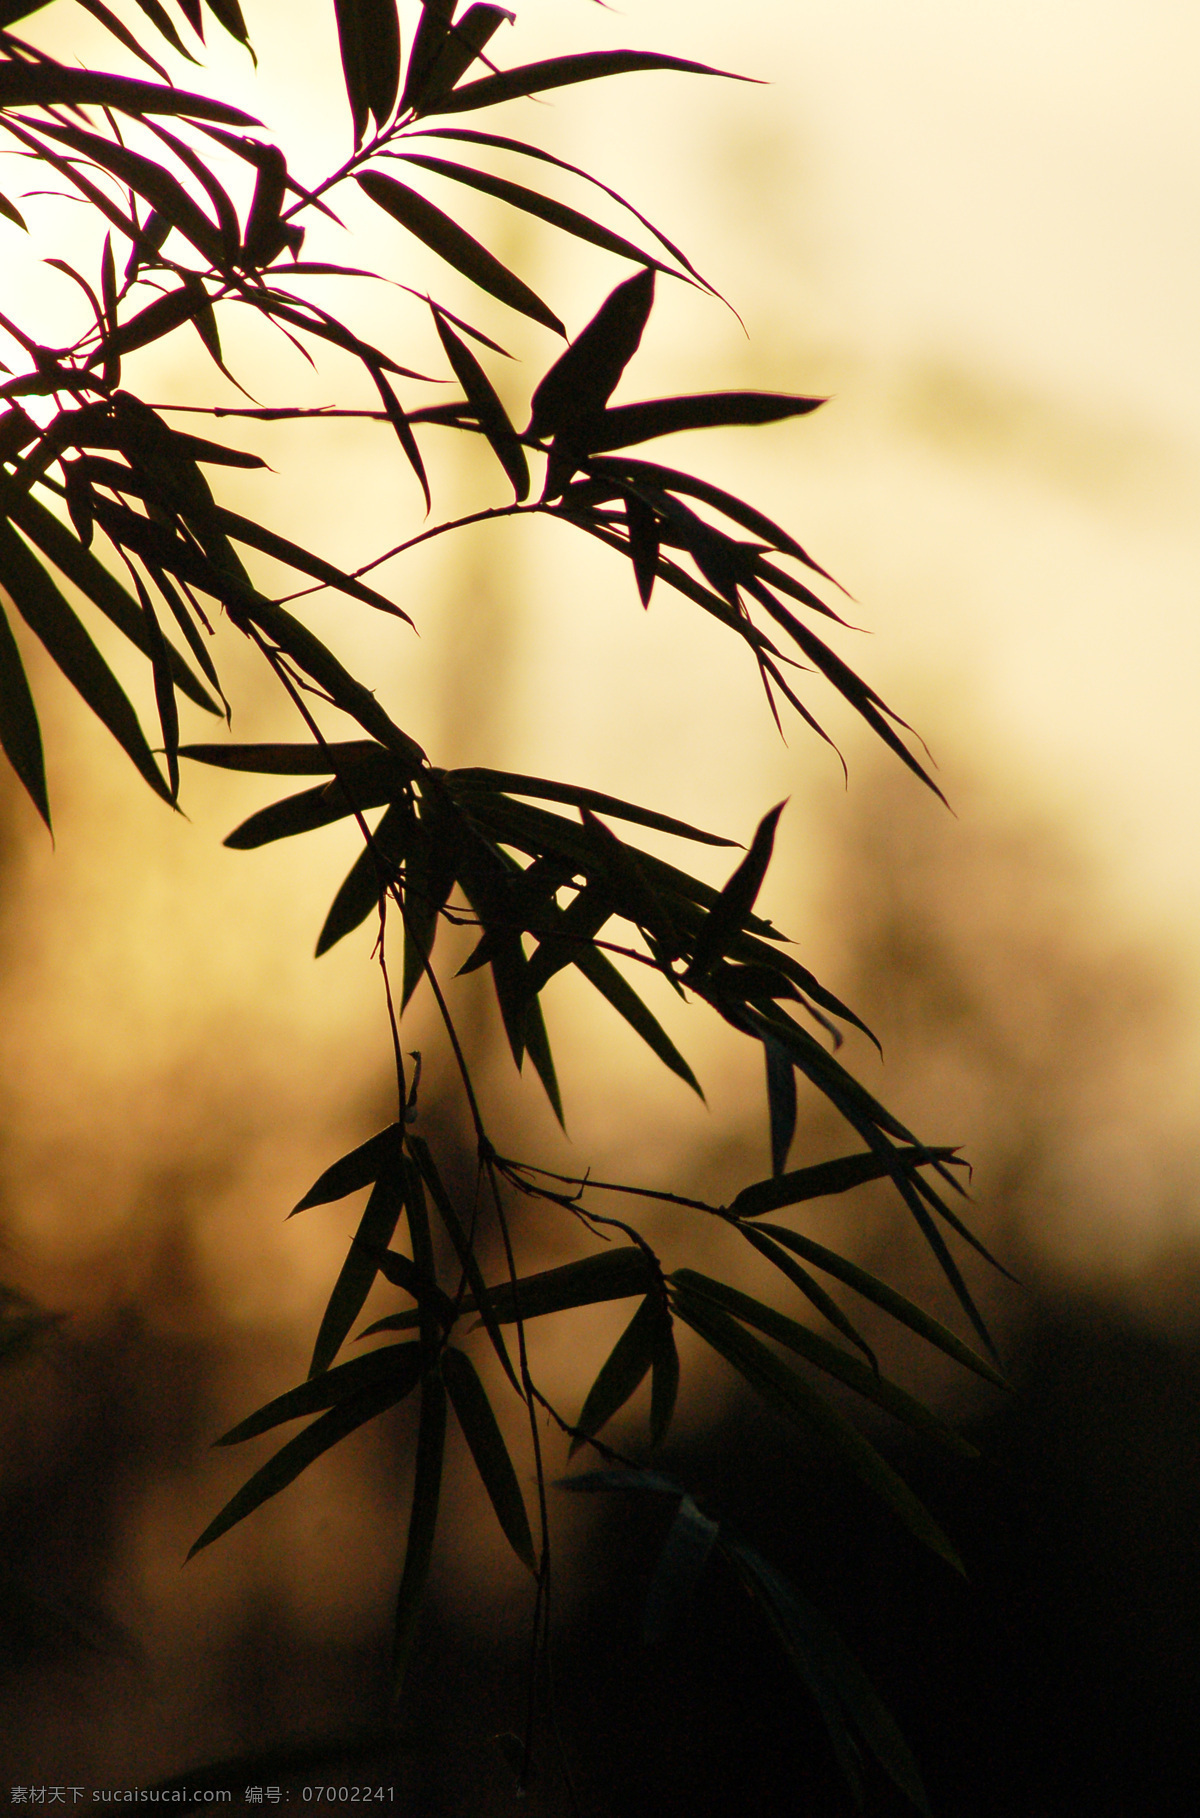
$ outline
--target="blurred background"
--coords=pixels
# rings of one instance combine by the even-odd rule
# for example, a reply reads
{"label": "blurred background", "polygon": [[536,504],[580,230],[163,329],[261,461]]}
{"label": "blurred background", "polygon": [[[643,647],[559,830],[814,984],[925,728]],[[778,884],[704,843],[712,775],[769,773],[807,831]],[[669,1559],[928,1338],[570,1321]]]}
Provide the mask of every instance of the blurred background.
{"label": "blurred background", "polygon": [[[1200,477],[1198,18],[1175,0],[957,7],[944,0],[757,0],[738,8],[644,0],[621,11],[538,0],[496,42],[503,62],[608,44],[663,49],[768,81],[766,87],[650,74],[515,105],[487,127],[529,137],[612,185],[679,242],[734,309],[667,282],[621,397],[750,385],[830,397],[804,421],[663,447],[782,521],[853,595],[840,650],[929,743],[953,816],[812,692],[850,770],[795,722],[779,742],[751,670],[664,588],[644,615],[624,566],[548,525],[484,527],[416,550],[379,571],[421,635],[315,601],[312,620],[434,757],[588,781],[744,841],[772,803],[791,797],[762,903],[819,977],[867,1018],[885,1051],[850,1043],[850,1065],[926,1141],[962,1143],[973,1164],[974,1225],[1021,1282],[971,1273],[1019,1392],[987,1402],[885,1334],[885,1363],[967,1425],[985,1463],[952,1473],[881,1434],[960,1545],[972,1577],[961,1589],[695,1357],[666,1461],[842,1622],[909,1733],[939,1814],[1169,1813],[1194,1807],[1197,1667],[1200,1152],[1196,1117],[1200,883],[1196,485]],[[249,854],[221,850],[222,836],[273,793],[251,779],[190,773],[181,818],[155,804],[31,649],[56,819],[53,847],[14,783],[0,782],[0,1277],[65,1317],[0,1385],[0,1758],[13,1783],[141,1784],[208,1760],[280,1750],[356,1730],[377,1714],[405,1505],[411,1425],[404,1410],[358,1435],[184,1572],[189,1543],[269,1447],[210,1453],[215,1435],[300,1377],[358,1206],[283,1216],[327,1163],[390,1118],[388,1038],[366,929],[314,964],[311,947],[356,841],[344,827]],[[714,1576],[685,1634],[643,1655],[636,1637],[656,1514],[561,1498],[560,1712],[586,1812],[841,1811],[820,1730],[753,1617]],[[723,1197],[770,1168],[759,1063],[731,1039],[655,1001],[703,1081],[706,1109],[564,977],[546,995],[570,1131],[559,1138],[535,1081],[518,1081],[475,977],[458,998],[500,1140],[548,1165]],[[528,1596],[459,1457],[401,1753],[345,1765],[345,1779],[390,1777],[420,1814],[507,1810],[512,1782],[493,1737],[519,1727]],[[423,527],[413,478],[379,428],[321,424],[246,433],[275,472],[229,479],[220,498],[352,567]],[[208,61],[224,91],[273,125],[303,181],[347,155],[350,133],[329,6],[249,0],[260,71],[214,31]],[[625,269],[470,196],[464,218],[578,330]],[[804,1226],[951,1317],[898,1204],[873,1191],[814,1206]],[[44,205],[30,240],[0,223],[13,314],[77,331],[75,292],[42,258],[95,247],[65,205]],[[243,327],[221,323],[227,358],[265,402],[370,402]],[[422,371],[441,369],[421,308],[397,291],[331,288],[320,298]],[[469,289],[363,208],[371,260],[478,321]],[[139,374],[155,402],[238,401],[182,334]],[[517,357],[491,368],[517,418],[553,352],[549,337],[497,309],[485,324]],[[442,515],[503,496],[488,458],[425,438]],[[573,1330],[539,1333],[536,1361],[554,1398],[576,1408],[623,1315],[583,1357]],[[239,739],[300,735],[231,640],[223,654]],[[450,1146],[461,1120],[419,995],[407,1044],[426,1052],[422,1126]],[[28,25],[45,48],[120,66],[120,52],[75,8],[53,5]],[[736,1268],[708,1234],[656,1214],[644,1226],[670,1262]],[[793,1163],[839,1152],[845,1140],[816,1104],[802,1110]],[[524,1215],[531,1267],[570,1255],[571,1231]],[[567,1810],[551,1748],[529,1809]]]}

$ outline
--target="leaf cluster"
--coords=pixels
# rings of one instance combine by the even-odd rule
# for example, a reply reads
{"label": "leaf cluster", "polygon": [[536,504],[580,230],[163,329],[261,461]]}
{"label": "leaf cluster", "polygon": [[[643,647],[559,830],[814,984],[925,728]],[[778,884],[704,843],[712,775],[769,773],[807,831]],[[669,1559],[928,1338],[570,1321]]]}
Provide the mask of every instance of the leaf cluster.
{"label": "leaf cluster", "polygon": [[[669,435],[800,421],[823,400],[775,392],[722,390],[613,403],[649,325],[661,278],[716,296],[681,249],[612,187],[525,138],[457,123],[457,117],[629,73],[723,74],[675,55],[612,49],[497,67],[514,14],[492,4],[420,0],[408,32],[393,0],[333,0],[350,146],[338,168],[303,182],[266,125],[204,88],[204,31],[214,23],[253,56],[238,0],[141,0],[126,18],[98,0],[75,0],[149,76],[60,63],[13,29],[38,7],[0,2],[0,132],[16,166],[85,208],[98,236],[93,270],[49,260],[78,303],[78,333],[58,347],[0,309],[0,745],[39,815],[52,819],[40,722],[22,648],[30,631],[157,796],[179,805],[182,756],[213,767],[306,781],[235,828],[225,844],[245,851],[350,818],[363,841],[317,935],[317,955],[372,922],[385,978],[397,1076],[397,1121],[326,1170],[295,1211],[369,1193],[316,1337],[309,1378],[239,1423],[222,1444],[308,1420],[205,1528],[193,1552],[210,1545],[363,1423],[415,1396],[419,1402],[412,1497],[395,1624],[395,1684],[402,1685],[435,1542],[447,1426],[452,1412],[504,1536],[536,1581],[533,1655],[546,1649],[551,1553],[540,1421],[548,1412],[575,1450],[589,1446],[607,1466],[574,1487],[642,1488],[679,1504],[651,1590],[647,1629],[658,1634],[711,1556],[722,1555],[763,1610],[819,1704],[852,1785],[863,1743],[919,1806],[924,1798],[907,1752],[854,1662],[803,1594],[670,1481],[637,1470],[600,1436],[649,1379],[649,1447],[668,1437],[680,1384],[677,1321],[689,1328],[784,1419],[816,1439],[924,1544],[958,1565],[939,1525],[841,1407],[846,1388],[933,1443],[969,1450],[931,1411],[881,1372],[876,1354],[837,1295],[848,1289],[980,1377],[1000,1383],[986,1330],[949,1239],[983,1250],[953,1206],[955,1151],[922,1144],[836,1057],[844,1025],[870,1033],[757,910],[783,807],[770,810],[719,887],[646,849],[637,829],[711,849],[735,843],[649,807],[555,778],[438,766],[304,619],[302,599],[319,590],[411,626],[377,573],[414,544],[480,519],[535,515],[567,524],[625,561],[643,608],[664,585],[716,620],[749,652],[777,726],[787,708],[827,739],[796,678],[813,671],[936,793],[904,722],[826,641],[845,623],[816,589],[831,579],[797,539],[755,506],[691,471],[630,452]],[[763,1052],[772,1170],[722,1207],[634,1183],[573,1182],[495,1152],[440,975],[442,924],[469,927],[476,941],[460,972],[487,968],[515,1066],[529,1059],[560,1122],[565,1117],[542,993],[573,967],[678,1079],[699,1094],[696,1075],[651,1006],[655,991],[702,1004]],[[484,438],[513,496],[466,520],[437,522],[349,570],[221,502],[222,475],[262,471],[263,457],[194,432],[182,407],[142,396],[139,355],[194,334],[228,402],[200,413],[262,421],[365,417],[398,451],[432,512],[424,444],[445,432]],[[401,286],[440,346],[455,397],[428,404],[401,337],[381,347],[320,302],[326,280],[382,281],[381,269],[304,256],[309,229],[341,230],[339,207],[361,195],[399,248],[427,250],[478,302],[517,312],[556,339],[520,427],[500,342],[438,298]],[[979,1341],[971,1345],[850,1260],[766,1216],[884,1178],[895,1185]],[[549,302],[457,218],[469,191],[633,266],[573,339]],[[417,1122],[417,1078],[406,1079],[399,1024],[422,986],[442,1021],[476,1137],[476,1201],[459,1207]],[[687,1266],[668,1268],[637,1228],[597,1210],[597,1192],[717,1218],[802,1301],[806,1321]],[[350,361],[377,402],[370,410],[258,402],[227,363],[221,329],[239,309],[315,364],[331,349]],[[531,1372],[524,1332],[528,1322],[623,1298],[638,1303],[573,1420],[550,1406]],[[247,638],[294,709],[306,737],[294,743],[182,742],[181,721],[193,708],[233,723],[217,653],[228,636]],[[508,1221],[513,1197],[533,1197],[583,1230],[593,1247],[561,1268],[522,1274]],[[861,1145],[851,1154],[789,1171],[801,1078],[827,1099]],[[466,1345],[483,1330],[504,1390],[524,1404],[538,1505],[537,1530],[491,1394]],[[150,734],[101,648],[115,634],[145,660],[157,726]],[[340,1356],[380,1278],[407,1303],[367,1329],[410,1335]],[[484,1224],[503,1241],[508,1277],[487,1284],[477,1257]],[[25,232],[29,197],[3,194],[0,234]],[[288,595],[267,591],[262,558],[295,579]],[[388,935],[403,938],[402,980],[392,998]],[[550,185],[594,197],[589,213]]]}

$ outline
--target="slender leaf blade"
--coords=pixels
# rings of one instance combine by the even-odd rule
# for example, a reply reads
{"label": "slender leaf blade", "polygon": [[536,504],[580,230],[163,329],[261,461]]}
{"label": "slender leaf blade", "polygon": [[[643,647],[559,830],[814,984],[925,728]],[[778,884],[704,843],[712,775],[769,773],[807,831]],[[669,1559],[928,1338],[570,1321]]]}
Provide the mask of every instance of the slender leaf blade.
{"label": "slender leaf blade", "polygon": [[6,614],[0,606],[0,743],[16,774],[48,829],[51,823],[39,721],[19,651]]}
{"label": "slender leaf blade", "polygon": [[469,1357],[456,1347],[446,1347],[442,1357],[442,1374],[450,1401],[500,1525],[516,1556],[532,1572],[537,1572],[534,1548],[526,1507],[512,1462],[487,1394]]}
{"label": "slender leaf blade", "polygon": [[373,202],[478,287],[562,336],[566,333],[562,323],[536,294],[448,215],[407,186],[376,170],[357,174],[356,181]]}

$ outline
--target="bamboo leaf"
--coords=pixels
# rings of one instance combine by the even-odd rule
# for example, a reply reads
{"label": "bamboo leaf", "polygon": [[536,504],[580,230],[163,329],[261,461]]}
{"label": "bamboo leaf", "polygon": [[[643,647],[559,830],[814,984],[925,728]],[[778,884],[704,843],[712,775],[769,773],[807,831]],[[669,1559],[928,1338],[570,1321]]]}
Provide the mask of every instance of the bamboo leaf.
{"label": "bamboo leaf", "polygon": [[319,744],[262,743],[258,744],[199,744],[182,747],[182,754],[210,766],[263,775],[353,775],[354,768],[365,761],[373,761],[386,750],[375,740],[349,741],[325,741]]}
{"label": "bamboo leaf", "polygon": [[490,445],[513,486],[516,499],[520,501],[527,497],[529,489],[529,471],[524,452],[499,397],[479,362],[453,330],[442,312],[435,305],[431,305],[437,329],[448,359]]}
{"label": "bamboo leaf", "polygon": [[395,0],[334,0],[342,67],[353,118],[355,145],[360,145],[366,134],[369,114],[374,114],[377,128],[383,128],[393,111],[399,86],[400,64],[400,39]]}
{"label": "bamboo leaf", "polygon": [[407,1145],[450,1237],[472,1297],[464,1304],[478,1312],[502,1367],[517,1394],[523,1394],[499,1329],[489,1290],[485,1286],[471,1240],[440,1177],[428,1145],[419,1136],[409,1135]]}
{"label": "bamboo leaf", "polygon": [[106,106],[136,116],[146,114],[175,115],[239,126],[259,126],[261,122],[232,105],[176,88],[66,66],[47,58],[32,64],[11,59],[0,62],[0,109],[21,106]]}
{"label": "bamboo leaf", "polygon": [[[406,97],[417,114],[436,110],[436,101],[451,91],[460,78],[477,59],[501,24],[514,21],[514,14],[503,8],[489,4],[472,4],[462,18],[441,34],[432,57],[422,59],[421,79],[406,85]],[[453,11],[453,4],[444,13],[440,6],[434,9],[440,25],[447,24]]]}
{"label": "bamboo leaf", "polygon": [[79,4],[96,19],[128,50],[151,69],[164,81],[169,81],[168,71],[146,51],[119,18],[100,0],[78,0]]}
{"label": "bamboo leaf", "polygon": [[622,195],[584,170],[536,146],[504,136],[466,128],[437,127],[423,129],[407,137],[429,137],[457,142],[482,145],[530,157],[580,178],[599,190],[633,216],[684,269],[701,286],[712,294],[717,294],[677,246],[664,235]]}
{"label": "bamboo leaf", "polygon": [[314,830],[350,816],[382,805],[389,800],[396,787],[395,778],[385,775],[335,779],[318,787],[283,799],[255,813],[225,838],[224,846],[239,850],[252,850],[279,839]]}
{"label": "bamboo leaf", "polygon": [[954,1333],[894,1289],[843,1257],[810,1239],[787,1228],[770,1224],[757,1227],[777,1242],[850,1287],[938,1349],[998,1388],[1009,1388],[1007,1380],[992,1364],[961,1341]]}
{"label": "bamboo leaf", "polygon": [[289,1213],[289,1217],[314,1206],[334,1202],[376,1182],[383,1171],[396,1165],[402,1133],[399,1124],[393,1123],[341,1158],[322,1173],[314,1184]]}
{"label": "bamboo leaf", "polygon": [[907,1485],[858,1430],[815,1389],[733,1319],[713,1297],[707,1285],[698,1291],[690,1271],[678,1271],[672,1279],[674,1311],[731,1364],[763,1399],[801,1427],[815,1434],[895,1513],[914,1536],[962,1574],[963,1567],[949,1541]]}
{"label": "bamboo leaf", "polygon": [[394,1630],[393,1665],[393,1693],[399,1695],[414,1642],[417,1623],[428,1578],[440,1496],[446,1420],[446,1391],[436,1364],[427,1371],[421,1383],[421,1409],[417,1440],[414,1484],[403,1573],[398,1594]]}
{"label": "bamboo leaf", "polygon": [[516,1555],[532,1573],[537,1569],[526,1507],[510,1457],[489,1400],[469,1356],[454,1347],[447,1347],[442,1356],[442,1373],[448,1395],[502,1530]]}
{"label": "bamboo leaf", "polygon": [[405,857],[409,844],[407,835],[413,823],[411,804],[403,802],[390,805],[375,830],[371,842],[359,855],[336,895],[323,925],[316,945],[315,956],[319,957],[356,928],[379,906],[381,892]]}
{"label": "bamboo leaf", "polygon": [[917,1399],[820,1334],[737,1289],[684,1268],[670,1277],[672,1283],[701,1294],[730,1314],[762,1332],[851,1388],[902,1422],[964,1458],[976,1457],[978,1452]]}
{"label": "bamboo leaf", "polygon": [[644,1605],[642,1629],[643,1643],[651,1645],[665,1638],[678,1623],[683,1608],[691,1597],[720,1533],[719,1525],[701,1512],[691,1497],[685,1493],[679,1500],[679,1504],[656,1563]]}
{"label": "bamboo leaf", "polygon": [[704,1094],[692,1070],[656,1019],[619,971],[598,948],[585,946],[573,956],[573,963],[641,1037],[660,1060],[703,1100]]}
{"label": "bamboo leaf", "polygon": [[729,1206],[730,1216],[737,1218],[750,1218],[808,1200],[842,1193],[862,1184],[892,1175],[897,1166],[913,1168],[937,1161],[950,1161],[956,1153],[953,1149],[929,1149],[914,1146],[896,1148],[889,1157],[868,1151],[786,1173],[769,1180],[757,1182],[739,1192]]}
{"label": "bamboo leaf", "polygon": [[414,1341],[378,1348],[325,1371],[271,1401],[221,1436],[215,1443],[223,1447],[241,1443],[283,1423],[334,1406],[385,1385],[396,1391],[397,1402],[415,1388],[420,1376],[421,1346]]}
{"label": "bamboo leaf", "polygon": [[425,967],[433,952],[440,916],[455,882],[454,846],[448,845],[429,827],[430,805],[426,800],[422,805],[421,817],[410,833],[410,844],[406,859],[403,900],[404,950],[402,1009],[406,1007],[425,972]]}
{"label": "bamboo leaf", "polygon": [[577,1430],[572,1439],[569,1456],[573,1456],[585,1442],[599,1432],[635,1393],[654,1363],[663,1314],[660,1292],[647,1294],[602,1367],[587,1396],[576,1425]]}
{"label": "bamboo leaf", "polygon": [[751,80],[701,64],[657,53],[622,50],[578,54],[543,60],[470,83],[441,98],[428,112],[439,113],[474,110],[512,99],[607,76],[642,71],[661,70],[717,76],[740,81]]}
{"label": "bamboo leaf", "polygon": [[633,243],[605,228],[577,210],[529,188],[493,174],[420,153],[405,151],[394,156],[494,197],[577,238],[641,265],[668,272],[669,268]]}
{"label": "bamboo leaf", "polygon": [[486,805],[477,803],[474,797],[475,790],[510,794],[560,802],[644,826],[685,839],[714,846],[733,846],[736,842],[698,829],[686,823],[585,787],[483,768],[467,768],[447,772],[444,779],[447,788],[456,796],[466,794],[472,815],[479,815]]}
{"label": "bamboo leaf", "polygon": [[739,1540],[724,1538],[720,1544],[742,1581],[767,1618],[821,1710],[841,1765],[861,1805],[858,1751],[846,1728],[843,1713],[851,1718],[858,1733],[887,1773],[925,1818],[933,1817],[914,1759],[888,1710],[883,1706],[855,1657],[814,1606],[758,1552]]}
{"label": "bamboo leaf", "polygon": [[534,292],[443,211],[395,179],[375,170],[358,175],[355,179],[373,202],[473,283],[501,301],[561,335],[566,335],[563,325]]}
{"label": "bamboo leaf", "polygon": [[587,454],[622,448],[661,436],[699,428],[759,425],[810,413],[824,403],[825,399],[758,392],[726,392],[675,397],[610,407],[588,427]]}
{"label": "bamboo leaf", "polygon": [[669,1306],[664,1301],[660,1306],[660,1319],[655,1338],[651,1386],[650,1433],[651,1446],[657,1447],[667,1435],[673,1415],[679,1387],[680,1365]]}
{"label": "bamboo leaf", "polygon": [[177,803],[179,791],[179,731],[178,712],[168,655],[168,646],[154,610],[152,598],[135,570],[132,576],[142,605],[150,654],[155,695],[162,735],[172,801]]}
{"label": "bamboo leaf", "polygon": [[356,578],[278,534],[230,510],[214,506],[213,521],[226,536],[255,548],[288,565],[319,580],[352,598],[411,624],[409,616],[387,598]]}
{"label": "bamboo leaf", "polygon": [[422,9],[410,51],[404,86],[400,99],[400,112],[407,112],[424,90],[452,26],[456,0],[421,0]]}
{"label": "bamboo leaf", "polygon": [[49,576],[8,522],[0,519],[0,583],[74,688],[116,739],[149,785],[165,800],[171,801],[170,791],[159,772],[130,703],[89,636]]}
{"label": "bamboo leaf", "polygon": [[[540,1001],[535,994],[528,998],[525,1011],[523,1035],[526,1049],[542,1084],[560,1127],[565,1130],[565,1121],[555,1067]],[[528,976],[528,965],[524,968]]]}
{"label": "bamboo leaf", "polygon": [[786,1278],[790,1280],[831,1325],[863,1353],[875,1374],[879,1373],[877,1355],[837,1303],[807,1271],[760,1227],[744,1224],[739,1227],[747,1241],[771,1262]]}
{"label": "bamboo leaf", "polygon": [[14,203],[6,196],[0,193],[0,214],[22,230],[28,231],[27,224],[21,213]]}
{"label": "bamboo leaf", "polygon": [[763,1043],[765,1059],[773,1175],[777,1177],[783,1174],[794,1135],[797,1115],[797,1098],[794,1067],[788,1053],[768,1036]]}
{"label": "bamboo leaf", "polygon": [[378,1383],[335,1405],[289,1442],[234,1495],[189,1550],[190,1559],[295,1480],[307,1466],[350,1433],[403,1398],[406,1393],[402,1377]]}
{"label": "bamboo leaf", "polygon": [[77,127],[56,122],[38,121],[37,130],[58,140],[89,157],[149,203],[151,207],[189,240],[210,264],[220,266],[223,258],[222,238],[218,229],[173,175],[150,159],[128,147]]}
{"label": "bamboo leaf", "polygon": [[653,304],[655,276],[653,269],[644,269],[615,288],[593,318],[549,370],[534,392],[528,435],[539,439],[555,435],[586,435],[589,445],[594,442],[593,423],[606,420],[604,409],[625,368],[638,347]]}
{"label": "bamboo leaf", "polygon": [[329,1367],[357,1318],[378,1272],[378,1256],[388,1248],[405,1202],[404,1177],[394,1143],[382,1166],[326,1308],[316,1341],[308,1375],[315,1377]]}
{"label": "bamboo leaf", "polygon": [[0,606],[0,743],[14,770],[48,829],[51,823],[39,722],[19,651],[6,615]]}
{"label": "bamboo leaf", "polygon": [[757,829],[750,849],[727,882],[705,920],[686,977],[700,980],[717,959],[727,953],[731,938],[741,931],[753,907],[770,861],[777,824],[785,803],[780,803],[763,818]]}
{"label": "bamboo leaf", "polygon": [[[0,504],[10,518],[76,587],[145,655],[149,655],[144,623],[136,603],[89,549],[85,548],[41,502],[0,475]],[[176,650],[167,648],[173,682],[192,702],[215,714],[219,709]]]}
{"label": "bamboo leaf", "polygon": [[[654,1267],[640,1246],[632,1245],[611,1248],[543,1272],[490,1286],[488,1293],[496,1320],[501,1323],[525,1320],[586,1305],[648,1293],[655,1287]],[[464,1310],[475,1310],[475,1301],[469,1297],[463,1301]]]}

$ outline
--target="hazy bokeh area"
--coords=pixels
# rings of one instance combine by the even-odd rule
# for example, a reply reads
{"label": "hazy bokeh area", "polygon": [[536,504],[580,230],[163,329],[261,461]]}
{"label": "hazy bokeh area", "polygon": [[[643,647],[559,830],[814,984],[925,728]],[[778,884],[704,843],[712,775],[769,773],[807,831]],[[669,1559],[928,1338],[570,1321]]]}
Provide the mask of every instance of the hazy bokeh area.
{"label": "hazy bokeh area", "polygon": [[[744,841],[773,802],[791,797],[762,904],[814,971],[872,1024],[885,1053],[852,1039],[849,1064],[926,1141],[962,1144],[973,1166],[971,1221],[1020,1282],[971,1270],[1022,1394],[1014,1414],[877,1332],[888,1365],[971,1424],[989,1459],[981,1479],[927,1479],[977,1581],[962,1605],[853,1513],[822,1526],[804,1459],[732,1396],[730,1381],[689,1352],[673,1464],[787,1559],[856,1589],[847,1622],[914,1736],[947,1815],[1126,1813],[1125,1769],[1184,1730],[1195,1659],[1200,1227],[1200,719],[1194,707],[1200,651],[1199,19],[1175,0],[970,6],[937,0],[605,7],[537,0],[495,42],[501,62],[609,44],[663,49],[767,80],[767,87],[646,74],[517,105],[493,122],[595,172],[674,238],[733,308],[667,280],[620,399],[729,387],[793,390],[831,399],[800,422],[691,437],[686,459],[787,526],[850,593],[837,647],[929,743],[953,816],[801,678],[850,769],[794,720],[779,741],[753,671],[688,603],[660,589],[644,614],[625,565],[549,524],[484,526],[420,548],[377,572],[420,632],[317,597],[312,621],[439,764],[485,764],[593,784]],[[186,1548],[267,1447],[209,1453],[212,1437],[301,1377],[358,1205],[283,1217],[326,1164],[389,1119],[390,1046],[368,928],[314,963],[312,945],[357,842],[346,825],[249,853],[222,850],[223,835],[273,794],[269,782],[188,769],[183,816],[170,816],[31,649],[55,816],[53,847],[12,779],[0,779],[0,1276],[64,1317],[0,1398],[0,1772],[27,1782],[135,1782],[365,1724],[376,1715],[407,1492],[412,1423],[402,1411],[360,1434],[182,1572]],[[840,1811],[816,1727],[782,1694],[768,1642],[719,1600],[676,1651],[635,1665],[636,1522],[571,1506],[558,1513],[587,1569],[563,1591],[563,1722],[598,1811]],[[517,1078],[476,974],[456,999],[499,1139],[548,1164],[723,1198],[770,1169],[760,1059],[664,994],[652,1004],[699,1072],[705,1107],[562,974],[545,995],[568,1117],[562,1138],[532,1077]],[[525,1589],[457,1457],[405,1750],[414,1813],[508,1810],[497,1732],[519,1728]],[[379,425],[241,426],[218,430],[265,452],[273,472],[221,476],[220,499],[352,567],[423,528],[413,476]],[[330,7],[247,3],[261,72],[213,32],[211,63],[313,178],[350,149]],[[469,196],[463,217],[578,330],[625,268]],[[955,1319],[893,1195],[816,1203],[804,1227]],[[39,262],[82,230],[63,206],[31,244],[0,222],[11,314],[75,324],[78,293]],[[370,402],[249,328],[222,325],[227,359],[264,402]],[[426,311],[395,289],[330,290],[323,299],[419,370],[443,370]],[[622,1320],[611,1312],[536,1336],[535,1366],[574,1410]],[[424,438],[440,517],[501,498],[499,470],[433,429]],[[348,214],[390,273],[471,316],[471,292],[364,207]],[[239,739],[301,736],[225,626],[220,639]],[[422,993],[405,1044],[424,1051],[423,1128],[450,1145],[464,1122]],[[165,401],[238,402],[184,332],[144,361]],[[521,422],[552,338],[496,308],[485,324],[517,357],[489,368]],[[643,1223],[670,1265],[739,1267],[708,1229],[653,1213]],[[28,23],[56,56],[112,42],[67,6]],[[793,1164],[855,1148],[818,1107],[802,1108]],[[745,1677],[726,1712],[701,1672],[705,1624]],[[574,1229],[522,1214],[538,1267],[572,1254]],[[994,1683],[966,1665],[974,1632],[995,1645]],[[902,1638],[929,1624],[923,1665],[909,1673]],[[768,1460],[783,1469],[790,1526],[769,1494]],[[146,680],[112,656],[152,725]],[[552,1772],[528,1809],[564,1811]],[[938,1700],[959,1693],[962,1722],[938,1729]],[[1003,1763],[984,1712],[1017,1740]],[[1188,1809],[1144,1786],[1149,1813]]]}

